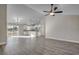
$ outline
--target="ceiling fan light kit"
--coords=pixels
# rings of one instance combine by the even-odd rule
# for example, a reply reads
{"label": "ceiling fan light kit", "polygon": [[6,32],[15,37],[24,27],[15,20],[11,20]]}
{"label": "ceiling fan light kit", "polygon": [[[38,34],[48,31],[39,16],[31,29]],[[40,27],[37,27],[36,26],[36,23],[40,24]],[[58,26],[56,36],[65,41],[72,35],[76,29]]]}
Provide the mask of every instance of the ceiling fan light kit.
{"label": "ceiling fan light kit", "polygon": [[50,13],[51,16],[54,16],[56,14],[54,13]]}
{"label": "ceiling fan light kit", "polygon": [[42,11],[47,13],[49,13],[44,16],[46,16],[50,15],[51,16],[55,16],[55,13],[63,13],[63,11],[55,11],[59,8],[57,7],[52,6],[55,4],[51,4],[51,8],[50,11]]}

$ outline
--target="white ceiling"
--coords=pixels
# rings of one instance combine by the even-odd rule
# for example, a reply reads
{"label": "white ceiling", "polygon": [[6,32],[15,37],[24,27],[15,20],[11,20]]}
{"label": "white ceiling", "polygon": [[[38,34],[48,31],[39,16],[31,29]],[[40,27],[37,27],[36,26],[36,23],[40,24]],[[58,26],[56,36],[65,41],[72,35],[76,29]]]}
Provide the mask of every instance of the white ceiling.
{"label": "white ceiling", "polygon": [[[7,6],[7,18],[8,22],[14,22],[12,23],[17,22],[15,20],[17,19],[13,19],[19,17],[19,18],[23,18],[23,20],[21,20],[21,23],[26,23],[30,24],[32,21],[32,23],[36,23],[39,22],[40,19],[38,19],[44,17],[44,16],[46,13],[42,11],[46,10],[50,10],[50,4],[22,4],[24,5],[20,4],[16,4],[12,5],[14,4],[10,4],[8,5]],[[79,4],[57,4],[53,6],[58,6],[58,10],[63,10],[63,14],[62,12],[60,15],[75,15],[79,15]],[[55,15],[59,15],[60,14],[57,14]]]}
{"label": "white ceiling", "polygon": [[[53,6],[58,6],[58,10],[63,10],[63,13],[60,15],[79,15],[79,4],[57,4]],[[33,9],[38,12],[43,14],[44,16],[45,14],[46,13],[42,11],[46,10],[50,10],[50,4],[27,4],[27,6]]]}
{"label": "white ceiling", "polygon": [[32,23],[38,23],[39,22],[39,18],[43,16],[42,14],[36,11],[31,8],[30,8],[27,6],[20,4],[9,4],[11,5],[7,5],[7,22],[10,23],[16,23],[17,21],[17,17],[19,19],[19,23],[31,24]]}

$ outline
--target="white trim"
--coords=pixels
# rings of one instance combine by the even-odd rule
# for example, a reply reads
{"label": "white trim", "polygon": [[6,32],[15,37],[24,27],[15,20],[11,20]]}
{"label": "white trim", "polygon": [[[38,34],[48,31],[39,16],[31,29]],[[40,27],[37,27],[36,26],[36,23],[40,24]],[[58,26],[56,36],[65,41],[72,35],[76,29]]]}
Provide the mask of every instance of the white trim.
{"label": "white trim", "polygon": [[51,39],[63,41],[75,43],[79,43],[79,41],[72,40],[64,39],[64,40],[60,38],[50,37],[46,37],[47,39]]}
{"label": "white trim", "polygon": [[5,45],[6,43],[7,42],[4,42],[0,43],[0,45]]}

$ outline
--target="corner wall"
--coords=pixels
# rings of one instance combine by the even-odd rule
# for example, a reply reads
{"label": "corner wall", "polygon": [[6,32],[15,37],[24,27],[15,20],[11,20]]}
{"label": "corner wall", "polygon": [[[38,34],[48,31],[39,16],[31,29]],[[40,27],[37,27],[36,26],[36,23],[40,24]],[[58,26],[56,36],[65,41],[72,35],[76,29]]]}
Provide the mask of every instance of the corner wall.
{"label": "corner wall", "polygon": [[71,16],[67,15],[69,16],[64,15],[66,16],[53,16],[55,17],[51,16],[47,16],[46,19],[46,38],[50,38],[58,40],[68,41],[73,42],[79,43],[79,16],[75,15]]}

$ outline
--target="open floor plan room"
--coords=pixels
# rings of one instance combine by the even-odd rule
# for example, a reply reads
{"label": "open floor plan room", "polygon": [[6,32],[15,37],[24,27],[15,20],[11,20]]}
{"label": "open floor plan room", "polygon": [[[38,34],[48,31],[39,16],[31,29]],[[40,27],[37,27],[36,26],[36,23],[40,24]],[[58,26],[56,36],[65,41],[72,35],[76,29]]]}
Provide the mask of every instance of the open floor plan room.
{"label": "open floor plan room", "polygon": [[79,4],[0,4],[0,55],[79,55]]}

